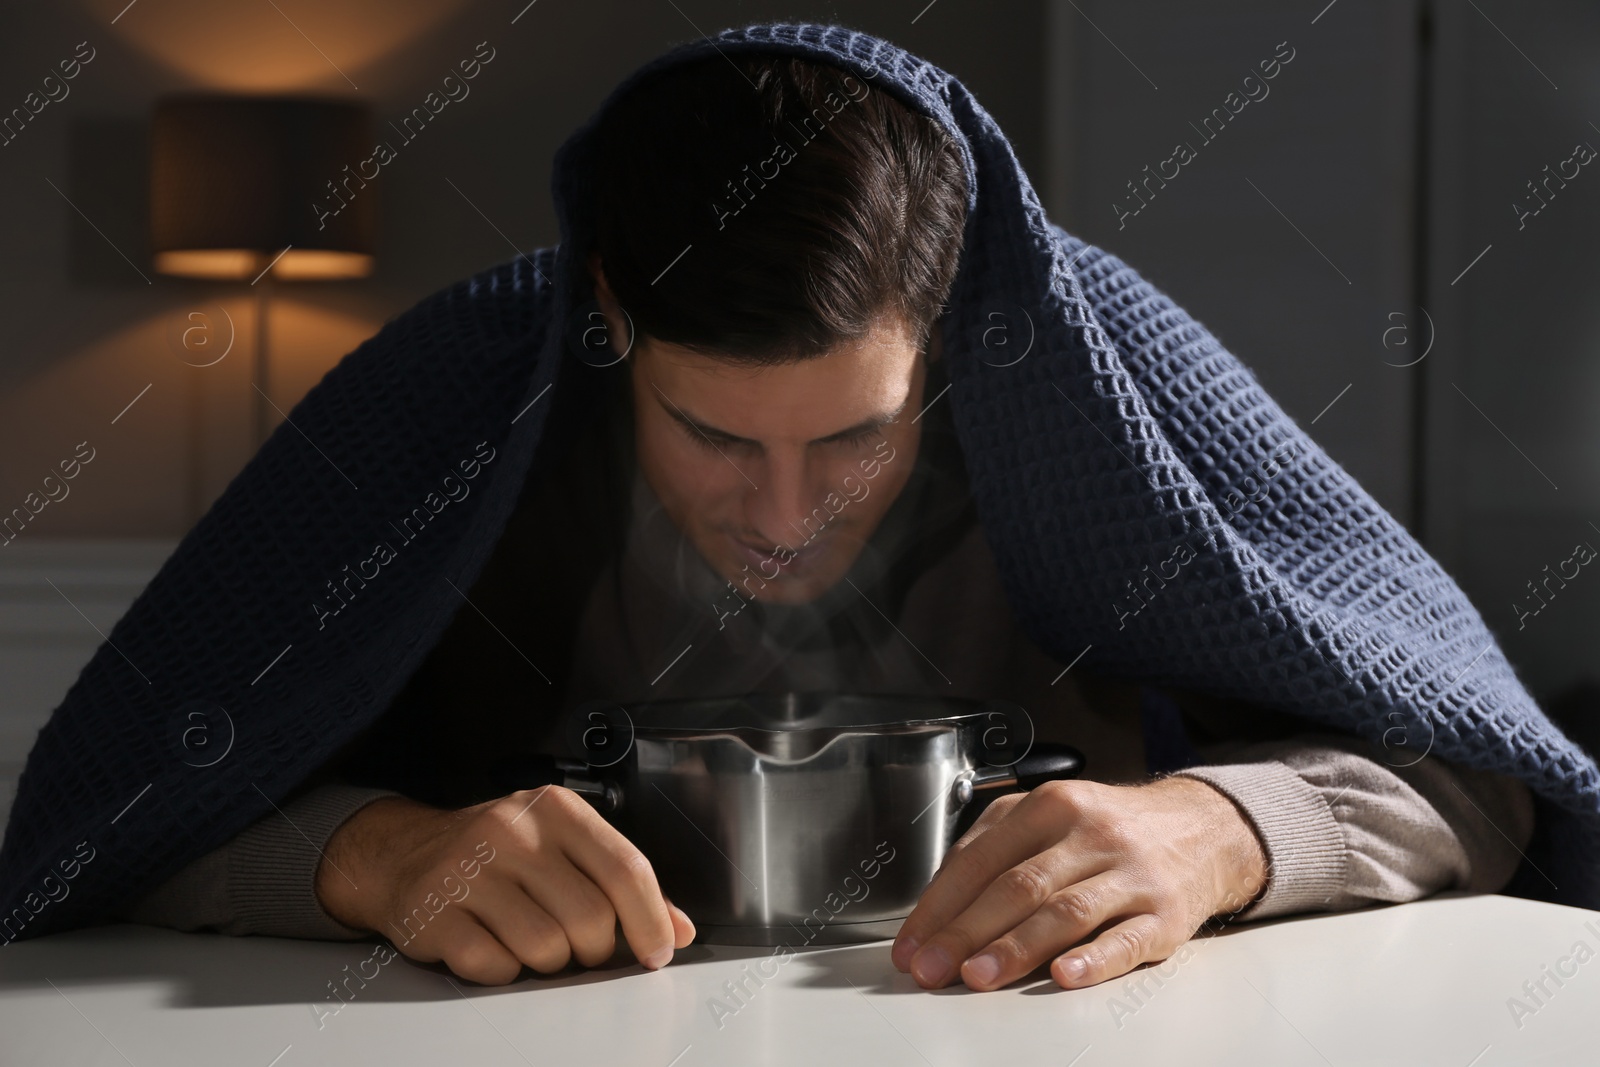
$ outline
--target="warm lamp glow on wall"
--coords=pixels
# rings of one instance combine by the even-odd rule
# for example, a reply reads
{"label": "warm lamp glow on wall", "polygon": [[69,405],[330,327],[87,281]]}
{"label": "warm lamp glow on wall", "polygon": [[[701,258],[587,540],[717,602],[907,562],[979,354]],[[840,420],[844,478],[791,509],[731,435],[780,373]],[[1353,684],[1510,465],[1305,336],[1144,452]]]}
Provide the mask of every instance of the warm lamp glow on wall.
{"label": "warm lamp glow on wall", "polygon": [[[258,294],[255,382],[256,440],[265,439],[269,399],[267,330],[270,287],[273,282],[349,279],[372,273],[375,193],[345,168],[371,153],[370,112],[365,103],[305,96],[267,97],[184,93],[163,97],[155,103],[151,147],[151,220],[153,264],[157,272],[193,278],[247,282]],[[331,214],[327,205],[346,203],[343,209]]]}

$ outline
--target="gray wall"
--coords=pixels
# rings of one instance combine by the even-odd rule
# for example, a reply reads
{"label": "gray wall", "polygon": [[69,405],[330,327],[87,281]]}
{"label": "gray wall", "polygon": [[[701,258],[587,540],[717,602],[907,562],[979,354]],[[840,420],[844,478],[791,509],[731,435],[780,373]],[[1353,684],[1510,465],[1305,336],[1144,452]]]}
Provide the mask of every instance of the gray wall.
{"label": "gray wall", "polygon": [[[1520,621],[1515,605],[1538,608],[1526,585],[1558,567],[1581,541],[1600,549],[1600,427],[1600,316],[1594,295],[1600,279],[1594,240],[1600,229],[1600,160],[1587,165],[1536,215],[1520,221],[1514,202],[1537,204],[1525,185],[1570,156],[1578,141],[1600,149],[1600,83],[1595,58],[1600,42],[1600,12],[1590,3],[1544,0],[1536,4],[1485,7],[1515,47],[1471,7],[1450,8],[1441,20],[1441,78],[1448,105],[1441,115],[1434,249],[1440,263],[1431,298],[1442,312],[1440,360],[1430,376],[1435,424],[1429,465],[1430,521],[1439,552],[1451,561],[1525,675],[1547,692],[1596,674],[1596,635],[1600,633],[1600,571],[1589,565],[1564,590],[1555,582],[1547,607]],[[1484,257],[1453,287],[1448,282],[1489,245]]]}
{"label": "gray wall", "polygon": [[[1592,296],[1600,266],[1593,249],[1600,216],[1600,169],[1589,165],[1519,230],[1513,202],[1582,140],[1600,148],[1600,10],[1580,2],[1312,0],[1308,3],[1055,0],[1051,12],[1051,142],[1047,147],[1046,204],[1062,224],[1138,266],[1199,317],[1252,368],[1285,409],[1426,543],[1477,604],[1531,688],[1546,697],[1596,674],[1593,636],[1600,621],[1600,579],[1585,568],[1535,616],[1519,619],[1514,602],[1537,608],[1525,585],[1569,557],[1580,540],[1600,548],[1600,433],[1600,313]],[[1190,129],[1283,40],[1296,50],[1262,101],[1247,104],[1211,144]],[[1196,145],[1197,157],[1137,215],[1120,221],[1111,205],[1180,139]],[[1593,721],[1567,724],[1593,741]]]}
{"label": "gray wall", "polygon": [[[1388,312],[1410,309],[1414,64],[1406,4],[1344,0],[1314,25],[1299,7],[1253,0],[1198,4],[1169,0],[1129,3],[1059,3],[1054,37],[1072,108],[1064,130],[1066,169],[1053,171],[1048,187],[1063,225],[1133,264],[1192,312],[1255,372],[1270,393],[1400,519],[1410,521],[1410,404],[1416,376],[1386,364],[1406,362],[1382,347]],[[1184,141],[1195,154],[1165,186],[1141,184]],[[1228,122],[1202,123],[1234,93],[1246,100]],[[1261,80],[1259,63],[1272,60],[1286,41],[1275,77]],[[1141,208],[1127,187],[1132,180],[1148,202]]]}

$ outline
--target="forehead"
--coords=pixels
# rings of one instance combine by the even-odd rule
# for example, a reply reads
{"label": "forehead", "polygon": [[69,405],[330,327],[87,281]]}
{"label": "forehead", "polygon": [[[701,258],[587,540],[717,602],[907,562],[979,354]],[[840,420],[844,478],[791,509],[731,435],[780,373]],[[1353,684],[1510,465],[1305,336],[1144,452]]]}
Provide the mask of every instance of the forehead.
{"label": "forehead", "polygon": [[791,439],[808,442],[877,415],[895,411],[907,398],[920,356],[904,323],[880,320],[865,337],[838,345],[820,357],[763,367],[742,366],[654,340],[642,343],[637,350],[636,382],[669,410],[675,407],[691,419],[737,436],[766,441]]}

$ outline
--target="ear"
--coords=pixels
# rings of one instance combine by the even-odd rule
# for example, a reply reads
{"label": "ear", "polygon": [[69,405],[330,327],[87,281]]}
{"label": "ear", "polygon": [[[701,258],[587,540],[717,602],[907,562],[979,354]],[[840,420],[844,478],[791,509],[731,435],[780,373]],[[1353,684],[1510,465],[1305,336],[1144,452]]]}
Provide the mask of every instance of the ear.
{"label": "ear", "polygon": [[597,249],[588,256],[587,265],[595,284],[595,298],[606,321],[608,336],[622,339],[620,351],[627,351],[631,357],[632,349],[626,319],[603,271],[600,255]]}

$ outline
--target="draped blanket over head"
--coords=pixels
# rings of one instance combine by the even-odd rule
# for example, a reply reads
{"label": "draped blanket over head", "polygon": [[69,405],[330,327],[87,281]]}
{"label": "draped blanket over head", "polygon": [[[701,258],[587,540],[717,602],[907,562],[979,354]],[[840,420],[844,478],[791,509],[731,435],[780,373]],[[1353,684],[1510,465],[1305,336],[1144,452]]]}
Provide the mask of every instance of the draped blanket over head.
{"label": "draped blanket over head", "polygon": [[[1118,260],[1051,225],[999,127],[956,78],[882,40],[833,25],[756,25],[676,48],[632,76],[714,54],[770,49],[833,63],[939,120],[957,139],[969,176],[969,212],[959,273],[941,326],[951,382],[947,395],[980,518],[1015,613],[1042,650],[1088,669],[1247,701],[1369,739],[1393,765],[1436,757],[1519,776],[1537,793],[1537,832],[1513,891],[1600,908],[1600,772],[1533,703],[1475,609],[1428,553],[1270,399],[1247,369],[1190,316]],[[581,376],[594,373],[572,341],[593,292],[582,258],[591,241],[592,118],[557,153],[553,184],[562,240],[441,290],[388,322],[312,389],[181,544],[93,657],[39,736],[24,771],[0,858],[0,917],[7,940],[95,922],[262,817],[386,709],[459,609],[544,452],[535,452],[553,409],[584,403]]]}

